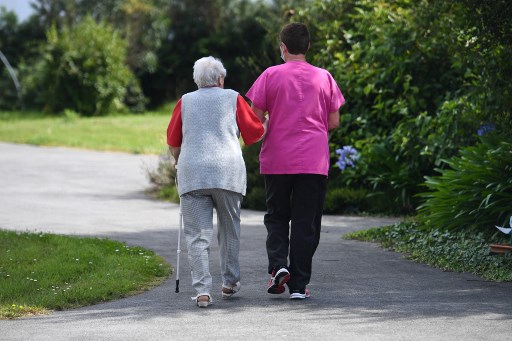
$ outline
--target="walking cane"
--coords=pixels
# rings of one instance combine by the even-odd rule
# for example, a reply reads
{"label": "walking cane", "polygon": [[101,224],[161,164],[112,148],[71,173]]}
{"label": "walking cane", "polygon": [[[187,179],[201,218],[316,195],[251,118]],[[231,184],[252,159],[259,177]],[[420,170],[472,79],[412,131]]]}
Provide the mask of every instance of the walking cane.
{"label": "walking cane", "polygon": [[[180,218],[179,225],[178,239],[177,252],[176,273],[176,287],[175,292],[179,294],[179,277],[180,263],[181,243],[181,234],[183,221],[182,214],[181,204],[181,200],[180,199],[179,216],[179,220]],[[177,174],[175,178],[176,189],[178,190],[178,187]]]}

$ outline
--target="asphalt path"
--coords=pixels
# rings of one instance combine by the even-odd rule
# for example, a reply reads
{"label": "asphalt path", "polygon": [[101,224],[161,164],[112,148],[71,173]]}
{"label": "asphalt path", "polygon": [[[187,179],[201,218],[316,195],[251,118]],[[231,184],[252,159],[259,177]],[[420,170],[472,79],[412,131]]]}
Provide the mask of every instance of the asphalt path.
{"label": "asphalt path", "polygon": [[[191,287],[186,250],[181,253],[180,293],[174,293],[175,277],[171,277],[159,287],[135,296],[77,309],[54,312],[48,315],[0,321],[0,340],[266,340],[270,339],[295,340],[475,340],[512,339],[512,283],[498,283],[486,281],[474,275],[446,272],[404,259],[402,255],[384,250],[373,244],[340,239],[347,232],[393,223],[397,219],[347,216],[325,216],[320,244],[314,259],[312,280],[310,284],[311,298],[303,301],[290,301],[286,295],[270,295],[265,292],[268,279],[266,272],[265,229],[262,224],[263,212],[242,210],[241,262],[242,290],[230,300],[222,300],[217,242],[213,242],[211,253],[211,268],[214,284],[219,289],[213,293],[214,304],[206,309],[198,309],[190,298],[194,294]],[[71,235],[105,237],[152,249],[175,265],[179,217],[179,205],[150,199],[145,193],[149,185],[145,170],[156,165],[158,157],[62,148],[52,148],[0,143],[0,228],[23,231],[40,231]]]}

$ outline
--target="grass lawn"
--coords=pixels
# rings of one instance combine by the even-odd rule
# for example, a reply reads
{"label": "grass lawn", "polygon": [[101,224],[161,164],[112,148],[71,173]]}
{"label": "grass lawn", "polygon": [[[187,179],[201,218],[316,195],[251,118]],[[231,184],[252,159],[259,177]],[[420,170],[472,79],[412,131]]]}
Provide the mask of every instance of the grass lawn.
{"label": "grass lawn", "polygon": [[107,151],[118,151],[141,154],[159,154],[166,150],[166,130],[168,125],[173,104],[167,106],[169,110],[156,111],[138,115],[134,114],[115,115],[100,117],[78,117],[73,115],[63,116],[49,116],[38,113],[22,112],[0,112],[0,141],[49,146],[62,146]]}
{"label": "grass lawn", "polygon": [[0,230],[0,319],[10,319],[29,315],[42,314],[52,311],[83,306],[132,295],[151,288],[163,282],[171,274],[171,267],[165,260],[151,251],[138,247],[130,247],[123,243],[106,239],[73,237],[42,233],[31,233]]}
{"label": "grass lawn", "polygon": [[[151,288],[163,282],[171,274],[171,266],[163,259],[151,251],[138,247],[129,247],[120,242],[95,238],[81,238],[39,233],[23,233],[0,230],[0,319],[7,319],[88,305],[123,297]],[[159,154],[166,150],[166,130],[173,104],[169,104],[169,110],[156,111],[138,115],[130,114],[87,118],[74,115],[50,116],[36,112],[0,112],[0,141],[50,146],[62,146],[107,151],[119,151],[132,153]]]}

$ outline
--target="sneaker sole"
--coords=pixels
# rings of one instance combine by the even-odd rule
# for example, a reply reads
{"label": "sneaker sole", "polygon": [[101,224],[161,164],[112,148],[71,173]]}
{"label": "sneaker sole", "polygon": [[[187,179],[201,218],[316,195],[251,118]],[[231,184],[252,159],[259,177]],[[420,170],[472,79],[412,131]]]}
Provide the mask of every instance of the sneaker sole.
{"label": "sneaker sole", "polygon": [[309,295],[298,293],[293,293],[291,294],[290,295],[290,299],[296,300],[300,300],[305,299],[310,297]]}
{"label": "sneaker sole", "polygon": [[267,289],[267,292],[271,294],[280,294],[284,293],[286,289],[285,286],[285,285],[290,278],[290,274],[289,273],[279,278],[279,283],[274,284]]}

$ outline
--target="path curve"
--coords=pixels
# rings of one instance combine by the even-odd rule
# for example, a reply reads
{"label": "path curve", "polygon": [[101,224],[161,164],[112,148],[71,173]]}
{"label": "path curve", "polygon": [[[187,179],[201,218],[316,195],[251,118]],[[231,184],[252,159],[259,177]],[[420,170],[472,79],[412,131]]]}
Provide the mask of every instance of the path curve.
{"label": "path curve", "polygon": [[[214,306],[200,310],[193,305],[186,252],[182,252],[181,293],[174,293],[174,276],[155,289],[132,297],[78,309],[56,312],[46,316],[0,321],[0,340],[253,340],[275,339],[302,340],[468,340],[510,338],[512,311],[512,283],[492,283],[468,274],[445,272],[403,259],[401,255],[381,249],[374,244],[343,240],[339,237],[346,232],[392,223],[395,219],[341,216],[324,216],[321,242],[314,260],[311,299],[297,302],[288,300],[286,295],[268,295],[265,290],[267,281],[265,246],[265,230],[262,224],[263,212],[243,210],[241,256],[242,290],[230,300],[221,300],[217,244],[212,249],[212,276],[220,291],[213,294]],[[176,244],[178,225],[178,205],[149,199],[144,193],[148,186],[144,168],[156,165],[157,157],[61,148],[52,148],[0,143],[0,228],[24,231],[41,231],[65,234],[107,237],[154,250],[174,264],[176,259]]]}

